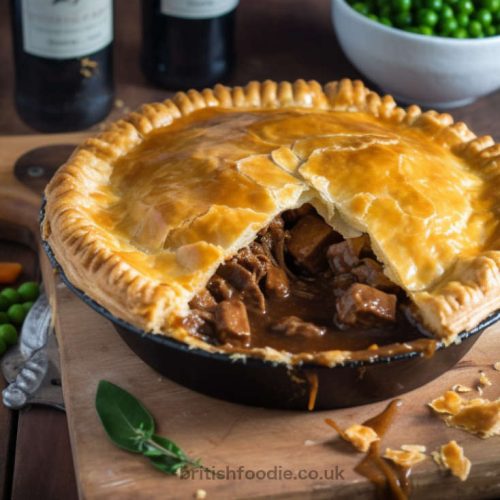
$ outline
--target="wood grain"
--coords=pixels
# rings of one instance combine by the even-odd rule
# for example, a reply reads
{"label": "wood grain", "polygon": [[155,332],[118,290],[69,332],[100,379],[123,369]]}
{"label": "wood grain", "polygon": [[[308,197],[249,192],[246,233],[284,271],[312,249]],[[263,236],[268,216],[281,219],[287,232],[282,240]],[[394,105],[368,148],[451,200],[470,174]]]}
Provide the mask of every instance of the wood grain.
{"label": "wood grain", "polygon": [[15,459],[15,467],[12,490],[12,500],[37,499],[64,500],[77,500],[77,489],[72,458],[67,452],[69,445],[69,440],[66,417],[65,413],[48,408],[40,407],[34,407],[24,410],[20,413],[18,426]]}
{"label": "wood grain", "polygon": [[[333,418],[342,426],[362,421],[381,410],[386,402],[341,410],[313,413],[289,412],[248,407],[217,400],[194,392],[161,377],[136,357],[121,340],[110,324],[60,285],[57,289],[57,328],[63,366],[63,386],[81,498],[103,499],[120,498],[140,499],[157,498],[189,498],[199,488],[206,490],[209,498],[253,498],[262,496],[296,498],[331,498],[372,497],[372,486],[353,472],[353,467],[361,459],[324,424],[324,417]],[[461,431],[448,428],[427,410],[426,403],[456,383],[475,386],[480,368],[484,370],[495,384],[486,390],[485,397],[495,398],[500,395],[500,372],[493,371],[492,364],[500,358],[500,326],[484,333],[468,356],[452,370],[433,382],[404,396],[403,411],[384,441],[383,446],[398,447],[402,444],[425,444],[430,452],[451,439],[457,439],[474,465],[469,480],[464,483],[440,473],[430,459],[414,469],[414,498],[474,498],[500,495],[500,442],[498,438],[485,441]],[[244,467],[247,471],[270,470],[280,466],[297,472],[304,469],[320,474],[337,466],[343,470],[344,480],[300,480],[280,481],[191,479],[187,480],[164,476],[150,467],[143,459],[115,448],[107,439],[97,418],[93,404],[97,383],[102,378],[118,384],[136,395],[155,415],[159,432],[172,438],[192,456],[202,458],[205,465],[219,469]],[[306,441],[314,441],[314,445],[306,446]]]}

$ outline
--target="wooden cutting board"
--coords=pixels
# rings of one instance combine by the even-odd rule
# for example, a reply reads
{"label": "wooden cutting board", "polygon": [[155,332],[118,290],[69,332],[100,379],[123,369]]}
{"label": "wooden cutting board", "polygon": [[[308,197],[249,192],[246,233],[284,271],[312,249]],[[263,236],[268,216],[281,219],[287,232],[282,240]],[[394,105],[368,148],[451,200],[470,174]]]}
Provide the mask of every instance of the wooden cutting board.
{"label": "wooden cutting board", "polygon": [[[140,499],[193,498],[197,490],[205,490],[208,498],[353,498],[374,498],[372,485],[352,470],[362,457],[336,436],[333,430],[323,422],[326,417],[334,418],[341,426],[363,421],[381,411],[387,402],[342,410],[308,413],[271,410],[243,406],[214,399],[194,392],[160,376],[133,354],[106,320],[90,309],[61,284],[43,258],[42,263],[46,285],[51,291],[56,314],[56,327],[60,349],[64,394],[80,496],[86,499]],[[430,458],[413,469],[413,498],[492,498],[500,496],[500,437],[483,440],[459,430],[448,428],[427,409],[426,403],[456,383],[476,387],[479,370],[484,370],[493,382],[484,394],[491,399],[500,397],[500,372],[494,371],[491,365],[500,360],[500,325],[485,332],[467,356],[452,370],[430,384],[402,396],[404,404],[400,415],[383,441],[383,447],[399,448],[401,444],[425,444],[430,452],[451,439],[459,441],[472,463],[471,475],[465,483],[440,472]],[[141,457],[119,450],[108,441],[95,413],[94,401],[97,382],[102,379],[114,382],[137,396],[155,416],[158,432],[173,439],[191,456],[201,458],[205,466],[213,468],[227,477],[219,479],[198,477],[185,479],[166,476],[155,470]],[[35,232],[38,197],[14,181],[3,161],[0,168],[0,218],[21,222]],[[11,140],[17,150],[7,157],[13,162],[20,150],[27,147],[24,138],[18,142]],[[52,136],[52,143],[61,143],[61,136]],[[7,149],[11,143],[0,141]],[[256,479],[266,473],[267,479]],[[293,478],[282,479],[289,473]]]}

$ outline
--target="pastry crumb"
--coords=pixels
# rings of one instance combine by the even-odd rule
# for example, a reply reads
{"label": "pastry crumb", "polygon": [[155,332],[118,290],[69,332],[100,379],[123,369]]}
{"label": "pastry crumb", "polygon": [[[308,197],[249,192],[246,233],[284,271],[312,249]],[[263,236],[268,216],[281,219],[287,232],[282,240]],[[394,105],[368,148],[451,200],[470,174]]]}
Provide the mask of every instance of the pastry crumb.
{"label": "pastry crumb", "polygon": [[197,489],[195,493],[195,498],[198,500],[202,500],[206,498],[207,497],[207,493],[206,491],[202,489]]}
{"label": "pastry crumb", "polygon": [[441,446],[439,452],[432,452],[431,455],[435,462],[440,466],[450,471],[455,476],[464,481],[466,480],[469,475],[471,467],[471,461],[464,455],[463,448],[455,441],[453,440]]}
{"label": "pastry crumb", "polygon": [[481,385],[477,385],[476,390],[479,394],[481,396],[483,395],[484,391]]}
{"label": "pastry crumb", "polygon": [[488,377],[485,373],[484,371],[480,371],[479,382],[480,385],[483,386],[491,386],[492,384],[491,380]]}
{"label": "pastry crumb", "polygon": [[493,367],[496,371],[500,371],[500,361],[499,361],[495,363],[494,363]]}
{"label": "pastry crumb", "polygon": [[451,390],[458,393],[463,393],[472,392],[473,389],[467,386],[460,384],[456,384],[452,386]]}
{"label": "pastry crumb", "polygon": [[494,401],[476,399],[469,402],[455,415],[450,416],[445,419],[446,424],[452,427],[458,428],[479,436],[484,439],[500,434],[500,400]]}
{"label": "pastry crumb", "polygon": [[325,422],[336,430],[343,439],[351,443],[358,451],[365,452],[369,449],[372,443],[381,439],[372,427],[359,424],[354,424],[344,430],[340,429],[338,425],[331,419],[325,419]]}
{"label": "pastry crumb", "polygon": [[369,448],[372,443],[380,439],[378,435],[375,430],[370,427],[358,424],[353,424],[344,431],[344,438],[353,444],[359,451],[366,452]]}
{"label": "pastry crumb", "polygon": [[125,104],[123,100],[118,98],[114,100],[114,106],[119,109],[124,107]]}
{"label": "pastry crumb", "polygon": [[429,403],[428,404],[435,412],[439,413],[456,414],[460,409],[463,403],[463,399],[454,391],[446,391],[443,396],[438,397]]}
{"label": "pastry crumb", "polygon": [[493,401],[481,398],[466,400],[456,393],[448,390],[444,395],[432,401],[429,405],[436,413],[440,414],[443,419],[448,426],[461,429],[485,439],[496,435],[500,435],[500,399]]}
{"label": "pastry crumb", "polygon": [[410,444],[403,444],[405,445],[401,445],[401,449],[405,451],[416,452],[426,453],[426,446],[422,445]]}
{"label": "pastry crumb", "polygon": [[318,444],[318,442],[317,441],[309,440],[305,440],[304,443],[305,446],[313,446]]}
{"label": "pastry crumb", "polygon": [[[403,445],[401,450],[397,450],[386,448],[385,452],[383,457],[392,461],[398,465],[405,467],[411,467],[423,461],[427,458],[425,454],[420,450],[423,448],[425,452],[425,445],[424,447],[417,445]],[[405,447],[406,449],[402,448]]]}

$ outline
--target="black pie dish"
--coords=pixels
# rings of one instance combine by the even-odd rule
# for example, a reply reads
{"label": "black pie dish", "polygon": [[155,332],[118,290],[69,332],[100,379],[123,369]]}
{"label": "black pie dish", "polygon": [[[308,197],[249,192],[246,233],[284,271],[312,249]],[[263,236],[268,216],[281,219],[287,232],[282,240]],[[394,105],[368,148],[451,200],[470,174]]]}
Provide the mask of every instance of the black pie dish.
{"label": "black pie dish", "polygon": [[[270,408],[308,410],[310,386],[306,380],[312,373],[317,375],[318,389],[314,410],[323,410],[362,405],[390,398],[415,389],[433,380],[454,366],[472,347],[482,332],[500,320],[500,309],[494,312],[472,329],[459,334],[455,343],[448,346],[439,341],[432,356],[425,356],[417,350],[389,356],[359,361],[347,361],[342,364],[331,368],[314,364],[305,364],[291,369],[285,365],[250,357],[235,360],[228,354],[208,352],[188,345],[167,336],[150,334],[114,315],[72,284],[57,261],[49,243],[42,240],[42,245],[52,265],[68,288],[86,304],[111,322],[123,340],[137,356],[162,375],[180,384],[204,394],[237,403]],[[41,223],[45,214],[45,200],[40,213]]]}

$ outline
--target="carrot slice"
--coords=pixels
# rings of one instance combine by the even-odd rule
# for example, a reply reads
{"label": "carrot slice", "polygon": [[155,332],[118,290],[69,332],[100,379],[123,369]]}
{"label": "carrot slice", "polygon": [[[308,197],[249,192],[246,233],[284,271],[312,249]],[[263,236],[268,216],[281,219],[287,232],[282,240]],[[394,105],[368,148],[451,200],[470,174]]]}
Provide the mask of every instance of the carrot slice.
{"label": "carrot slice", "polygon": [[15,282],[21,274],[22,270],[22,265],[18,263],[6,262],[0,262],[0,284],[11,284]]}

